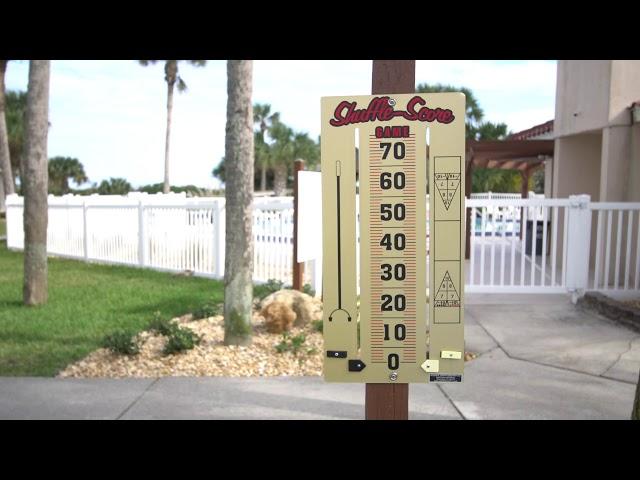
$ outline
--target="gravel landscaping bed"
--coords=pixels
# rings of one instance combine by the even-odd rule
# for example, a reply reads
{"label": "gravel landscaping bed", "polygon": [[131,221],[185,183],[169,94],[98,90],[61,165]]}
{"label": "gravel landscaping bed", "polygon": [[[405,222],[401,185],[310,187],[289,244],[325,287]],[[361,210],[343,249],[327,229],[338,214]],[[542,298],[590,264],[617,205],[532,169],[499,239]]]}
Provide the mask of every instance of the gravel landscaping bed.
{"label": "gravel landscaping bed", "polygon": [[[138,334],[139,353],[135,355],[125,355],[112,352],[105,348],[100,348],[81,360],[68,366],[56,376],[63,378],[82,378],[105,377],[115,378],[130,377],[201,376],[245,377],[266,376],[322,376],[324,344],[322,334],[312,327],[312,323],[302,327],[292,327],[285,338],[282,333],[268,333],[263,316],[256,312],[253,317],[253,331],[252,344],[248,346],[227,346],[223,344],[224,334],[223,316],[219,315],[194,321],[191,314],[172,319],[181,327],[190,329],[202,338],[201,342],[192,349],[177,354],[163,355],[163,349],[168,341],[166,337],[152,331],[144,331]],[[304,335],[304,341],[295,353],[291,350],[278,352],[277,346],[292,345],[292,339]],[[322,320],[321,302],[317,302],[313,309],[312,320]],[[465,351],[465,362],[474,359],[477,355]]]}
{"label": "gravel landscaping bed", "polygon": [[141,345],[139,354],[131,356],[115,354],[104,348],[98,349],[83,359],[69,366],[59,373],[57,377],[151,377],[174,376],[215,376],[238,377],[250,376],[309,375],[322,375],[322,362],[323,341],[322,334],[309,327],[291,329],[289,334],[292,338],[302,332],[306,337],[305,343],[297,355],[291,352],[278,353],[275,348],[283,339],[283,334],[271,334],[265,330],[263,316],[254,314],[253,343],[249,346],[227,346],[223,344],[224,332],[222,315],[195,321],[189,321],[190,315],[175,320],[180,326],[189,328],[203,337],[201,343],[192,349],[182,353],[164,356],[162,350],[167,340],[162,336],[149,332],[142,332],[139,337]]}

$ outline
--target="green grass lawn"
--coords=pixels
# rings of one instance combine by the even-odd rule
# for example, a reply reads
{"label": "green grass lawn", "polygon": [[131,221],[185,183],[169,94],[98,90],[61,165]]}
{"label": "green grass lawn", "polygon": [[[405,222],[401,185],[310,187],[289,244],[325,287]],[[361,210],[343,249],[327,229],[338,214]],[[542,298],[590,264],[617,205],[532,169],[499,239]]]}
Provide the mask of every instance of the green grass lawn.
{"label": "green grass lawn", "polygon": [[71,260],[49,259],[49,302],[41,307],[26,307],[22,305],[23,253],[7,251],[6,242],[0,242],[0,376],[53,376],[67,365],[80,359],[100,346],[104,336],[119,329],[126,329],[133,332],[144,330],[156,310],[165,316],[171,317],[188,313],[208,302],[219,303],[223,301],[223,282],[203,278],[175,276],[171,274],[136,268],[91,264]]}

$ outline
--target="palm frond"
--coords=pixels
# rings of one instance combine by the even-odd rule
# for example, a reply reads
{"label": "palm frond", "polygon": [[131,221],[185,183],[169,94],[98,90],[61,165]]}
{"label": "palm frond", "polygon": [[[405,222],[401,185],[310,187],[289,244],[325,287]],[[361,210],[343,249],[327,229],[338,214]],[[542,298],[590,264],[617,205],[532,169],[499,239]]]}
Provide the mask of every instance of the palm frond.
{"label": "palm frond", "polygon": [[187,90],[187,86],[186,84],[180,76],[178,76],[177,79],[177,88],[179,92],[184,92]]}

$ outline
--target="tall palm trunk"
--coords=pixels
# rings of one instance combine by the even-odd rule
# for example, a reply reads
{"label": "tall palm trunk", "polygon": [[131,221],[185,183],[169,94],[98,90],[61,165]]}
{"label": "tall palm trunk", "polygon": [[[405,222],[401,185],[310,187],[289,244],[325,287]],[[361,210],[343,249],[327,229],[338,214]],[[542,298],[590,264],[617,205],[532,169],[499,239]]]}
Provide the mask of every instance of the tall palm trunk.
{"label": "tall palm trunk", "polygon": [[266,183],[267,185],[267,167],[265,163],[262,163],[260,166],[261,171],[260,186],[260,190],[263,192],[267,190]]}
{"label": "tall palm trunk", "polygon": [[5,195],[13,194],[15,191],[14,177],[12,171],[10,160],[10,155],[7,129],[5,113],[5,77],[8,60],[0,60],[0,179],[3,183],[3,192],[0,192],[2,199],[0,202],[4,203],[4,199]]}
{"label": "tall palm trunk", "polygon": [[6,211],[6,203],[2,175],[2,171],[0,168],[0,213],[5,213]]}
{"label": "tall palm trunk", "polygon": [[25,305],[36,305],[46,303],[48,296],[47,271],[47,225],[48,221],[47,200],[48,175],[47,152],[50,60],[30,60],[25,129],[25,150],[22,180],[24,199],[24,281],[23,296]]}
{"label": "tall palm trunk", "polygon": [[274,169],[274,196],[283,196],[286,190],[287,174],[287,166],[283,164],[277,164]]}
{"label": "tall palm trunk", "polygon": [[228,84],[227,117],[225,143],[226,177],[225,187],[226,209],[224,322],[225,328],[225,345],[246,345],[251,343],[253,247],[252,225],[253,219],[254,153],[252,93],[252,60],[228,60],[227,65]]}
{"label": "tall palm trunk", "polygon": [[173,99],[175,80],[171,81],[168,81],[167,100],[167,119],[166,130],[165,153],[164,176],[163,193],[170,193],[169,172],[169,162],[170,140],[171,118],[172,115]]}

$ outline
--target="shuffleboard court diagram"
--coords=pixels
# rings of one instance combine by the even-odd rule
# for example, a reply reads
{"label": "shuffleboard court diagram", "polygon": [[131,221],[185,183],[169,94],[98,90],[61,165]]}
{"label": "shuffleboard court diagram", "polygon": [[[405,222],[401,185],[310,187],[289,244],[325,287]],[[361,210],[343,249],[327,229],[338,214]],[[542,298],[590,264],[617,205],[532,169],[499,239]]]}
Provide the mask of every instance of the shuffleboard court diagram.
{"label": "shuffleboard court diagram", "polygon": [[444,173],[442,174],[435,174],[435,180],[436,188],[441,197],[445,207],[448,210],[460,184],[460,173]]}

